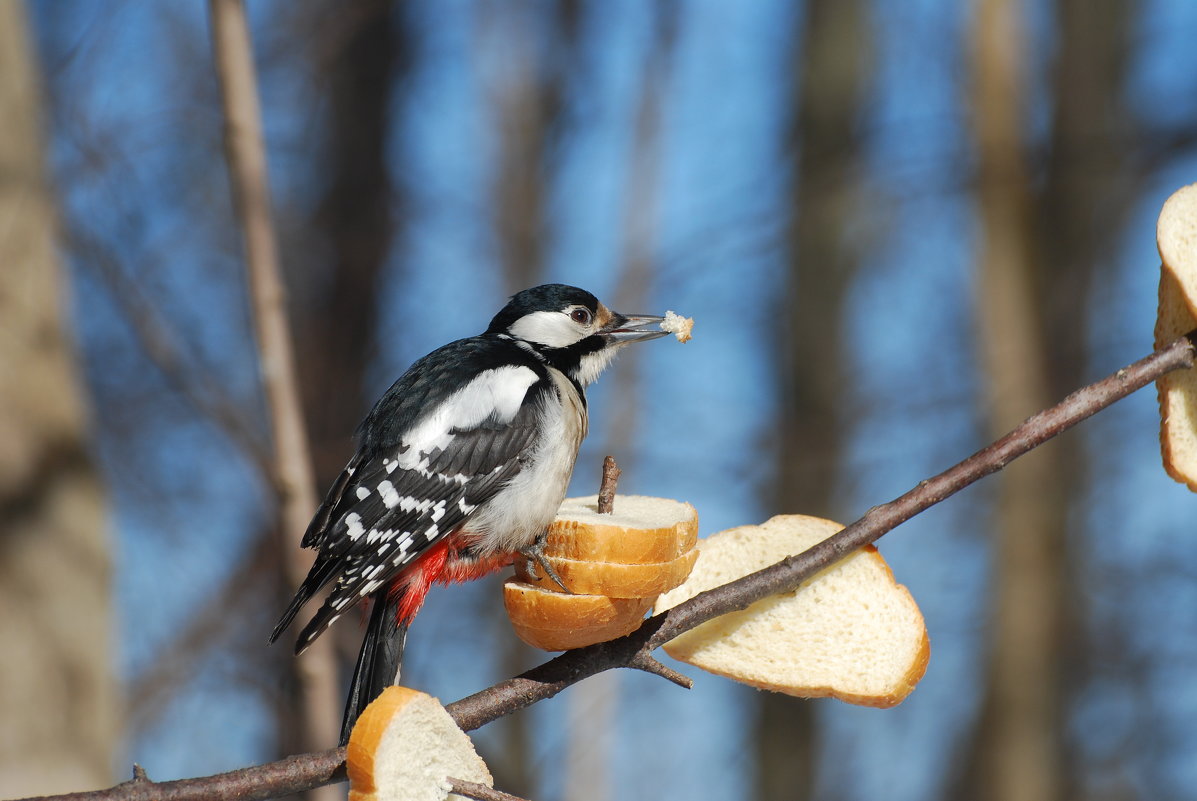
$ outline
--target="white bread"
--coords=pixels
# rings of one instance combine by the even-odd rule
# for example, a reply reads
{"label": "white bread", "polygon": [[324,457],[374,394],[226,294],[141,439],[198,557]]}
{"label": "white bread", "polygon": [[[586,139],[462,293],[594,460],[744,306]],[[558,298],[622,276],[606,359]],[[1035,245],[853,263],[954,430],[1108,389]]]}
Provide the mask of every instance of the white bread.
{"label": "white bread", "polygon": [[[792,593],[763,599],[745,610],[721,616],[677,637],[663,647],[673,657],[708,671],[760,688],[805,697],[830,697],[865,706],[891,707],[907,696],[924,674],[929,657],[929,642],[921,613],[907,589],[895,582],[892,572],[875,548],[869,546],[817,574]],[[777,516],[760,525],[736,527],[698,542],[699,559],[687,582],[660,597],[653,612],[664,611],[698,594],[799,553],[839,531],[843,526],[832,521],[798,515]]]}
{"label": "white bread", "polygon": [[[567,588],[573,593],[608,596],[614,598],[640,598],[653,597],[682,583],[690,573],[698,556],[697,550],[692,550],[670,561],[639,564],[626,564],[584,561],[550,556],[546,560],[555,569]],[[541,566],[521,558],[515,561],[516,578],[538,587],[559,589],[555,581],[546,576]]]}
{"label": "white bread", "polygon": [[555,520],[548,529],[544,555],[584,561],[626,564],[640,564],[670,561],[691,550],[697,541],[698,525],[697,513],[691,504],[670,499],[628,495],[616,496],[612,514],[600,514],[597,510],[597,494],[586,497],[568,498],[562,504]]}
{"label": "white bread", "polygon": [[352,731],[347,750],[347,771],[350,783],[349,801],[442,801],[447,798],[460,799],[458,795],[449,793],[448,778],[454,778],[493,787],[493,780],[485,764],[475,751],[469,738],[455,723],[437,699],[409,688],[392,685],[364,710]]}
{"label": "white bread", "polygon": [[546,537],[544,556],[574,594],[567,594],[538,567],[522,559],[516,559],[516,579],[504,584],[504,603],[516,634],[527,644],[547,650],[567,650],[613,639],[635,631],[658,594],[683,582],[697,558],[698,515],[692,505],[669,499],[624,495],[615,497],[613,513],[598,513],[598,496],[565,499]]}
{"label": "white bread", "polygon": [[674,334],[677,339],[680,343],[684,343],[688,341],[692,338],[692,331],[694,324],[694,319],[684,317],[671,310],[666,312],[664,319],[660,324],[660,328],[664,331]]}
{"label": "white bread", "polygon": [[[1197,327],[1197,184],[1178,189],[1166,202],[1158,219],[1157,242],[1162,261],[1155,343],[1158,348]],[[1157,381],[1161,418],[1161,443],[1164,466],[1170,476],[1197,492],[1197,368],[1169,372]]]}
{"label": "white bread", "polygon": [[597,595],[566,594],[536,587],[527,583],[510,580],[504,584],[504,604],[516,633],[526,644],[549,651],[566,650],[614,639],[625,635],[639,627],[654,598],[620,599]]}

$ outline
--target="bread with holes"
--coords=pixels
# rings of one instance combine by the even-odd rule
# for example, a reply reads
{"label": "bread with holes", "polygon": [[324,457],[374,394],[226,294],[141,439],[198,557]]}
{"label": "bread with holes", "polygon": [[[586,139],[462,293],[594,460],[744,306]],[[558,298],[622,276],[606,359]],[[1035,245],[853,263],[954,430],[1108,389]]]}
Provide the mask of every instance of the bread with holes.
{"label": "bread with holes", "polygon": [[[911,692],[926,670],[930,648],[923,617],[908,590],[895,582],[891,569],[871,545],[826,568],[791,593],[762,599],[747,609],[712,619],[663,646],[672,657],[714,673],[763,689],[804,697],[832,697],[854,704],[876,707],[893,707]],[[840,523],[801,515],[782,515],[758,525],[733,528],[699,541],[696,567],[684,584],[660,596],[653,612],[665,611],[698,594],[798,554],[842,529]]]}
{"label": "bread with holes", "polygon": [[460,729],[437,699],[406,687],[394,686],[388,688],[364,710],[353,728],[347,748],[347,772],[350,783],[349,801],[440,801],[462,798],[450,793],[448,779],[453,778],[493,787],[493,780],[485,764],[475,751],[469,737]]}

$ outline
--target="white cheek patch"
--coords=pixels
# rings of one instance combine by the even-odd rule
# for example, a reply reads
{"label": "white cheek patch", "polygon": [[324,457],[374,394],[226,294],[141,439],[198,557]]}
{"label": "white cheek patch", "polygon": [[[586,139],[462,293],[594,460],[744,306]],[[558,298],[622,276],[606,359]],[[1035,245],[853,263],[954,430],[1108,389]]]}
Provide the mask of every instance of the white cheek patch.
{"label": "white cheek patch", "polygon": [[524,316],[514,323],[508,330],[511,335],[519,339],[555,348],[566,347],[577,342],[589,334],[589,330],[582,330],[566,315],[559,312],[539,311]]}

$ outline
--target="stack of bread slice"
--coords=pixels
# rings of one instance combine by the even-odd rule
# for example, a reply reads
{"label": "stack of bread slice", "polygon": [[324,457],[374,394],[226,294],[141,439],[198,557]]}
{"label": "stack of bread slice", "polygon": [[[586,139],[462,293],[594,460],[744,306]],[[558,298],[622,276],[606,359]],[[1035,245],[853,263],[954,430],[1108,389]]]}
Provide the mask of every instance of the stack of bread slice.
{"label": "stack of bread slice", "polygon": [[566,650],[620,637],[636,629],[661,592],[674,588],[687,578],[698,556],[695,546],[698,530],[697,512],[690,504],[668,499],[620,494],[612,514],[598,513],[598,496],[565,499],[546,537],[545,557],[572,594],[566,593],[537,564],[517,559],[515,577],[504,585],[504,603],[517,635],[528,644],[547,650]]}
{"label": "stack of bread slice", "polygon": [[[1180,189],[1166,201],[1157,223],[1157,244],[1162,259],[1159,292],[1159,305],[1155,333],[1155,344],[1157,348],[1197,328],[1197,183]],[[1197,368],[1169,372],[1157,381],[1161,415],[1161,441],[1164,466],[1170,476],[1197,492]]]}

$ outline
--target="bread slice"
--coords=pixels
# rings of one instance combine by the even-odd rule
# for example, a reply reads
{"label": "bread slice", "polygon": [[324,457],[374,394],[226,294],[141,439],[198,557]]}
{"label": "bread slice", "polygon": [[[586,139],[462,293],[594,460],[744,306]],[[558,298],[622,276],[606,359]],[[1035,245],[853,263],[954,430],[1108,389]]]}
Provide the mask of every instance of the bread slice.
{"label": "bread slice", "polygon": [[[924,674],[929,658],[929,642],[921,613],[907,589],[895,582],[893,574],[876,549],[869,546],[817,574],[794,592],[764,599],[745,610],[721,616],[677,637],[663,647],[673,657],[708,671],[760,688],[803,697],[833,697],[853,704],[890,708],[905,698]],[[758,526],[741,526],[699,541],[699,559],[687,582],[660,597],[653,612],[662,612],[704,591],[748,574],[807,549],[842,529],[840,523],[801,515],[777,516]]]}
{"label": "bread slice", "polygon": [[[689,574],[698,556],[697,548],[666,562],[626,564],[584,561],[551,556],[547,560],[557,572],[567,588],[574,593],[606,596],[619,599],[638,598],[655,598],[658,594],[681,584]],[[546,576],[541,566],[518,558],[515,564],[516,578],[538,587],[559,590],[557,583]]]}
{"label": "bread slice", "polygon": [[455,723],[436,698],[408,688],[392,685],[364,710],[351,734],[347,750],[347,771],[350,783],[349,801],[442,801],[446,798],[461,799],[458,795],[449,793],[448,778],[454,778],[493,787],[493,780],[485,764],[475,751],[469,738]]}
{"label": "bread slice", "polygon": [[[1190,185],[1174,193],[1164,205],[1157,224],[1157,243],[1162,258],[1158,312],[1155,331],[1155,347],[1160,347],[1197,327],[1197,185]],[[1197,368],[1169,372],[1157,380],[1161,419],[1161,444],[1164,466],[1171,477],[1197,492]]]}
{"label": "bread slice", "polygon": [[510,580],[504,584],[504,605],[517,635],[528,645],[550,651],[573,649],[621,637],[636,629],[653,603],[653,598],[620,599],[597,595],[575,594],[569,595],[540,588],[527,583]]}
{"label": "bread slice", "polygon": [[1165,270],[1171,272],[1176,278],[1191,316],[1197,316],[1197,184],[1191,184],[1174,192],[1164,204],[1157,222],[1157,244]]}
{"label": "bread slice", "polygon": [[586,497],[569,498],[564,501],[547,533],[545,548],[546,556],[586,561],[625,564],[638,564],[668,562],[691,550],[697,541],[698,521],[697,513],[691,504],[670,499],[630,495],[616,495],[613,514],[600,514],[597,510],[597,494]]}

